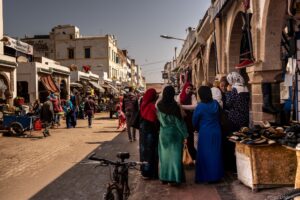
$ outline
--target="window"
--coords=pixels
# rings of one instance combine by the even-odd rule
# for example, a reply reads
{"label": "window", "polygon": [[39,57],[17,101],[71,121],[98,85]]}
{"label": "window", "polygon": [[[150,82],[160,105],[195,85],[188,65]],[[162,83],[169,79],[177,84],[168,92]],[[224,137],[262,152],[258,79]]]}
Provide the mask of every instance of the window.
{"label": "window", "polygon": [[68,58],[70,59],[74,59],[74,48],[68,48]]}
{"label": "window", "polygon": [[91,56],[90,47],[86,47],[84,50],[85,54],[85,58],[91,58]]}

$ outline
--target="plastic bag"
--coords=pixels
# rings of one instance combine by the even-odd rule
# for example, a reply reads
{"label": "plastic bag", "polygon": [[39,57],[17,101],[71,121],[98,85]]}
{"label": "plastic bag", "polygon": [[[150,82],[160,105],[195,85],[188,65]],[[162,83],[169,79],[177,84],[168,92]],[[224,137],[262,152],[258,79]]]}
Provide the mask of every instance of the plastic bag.
{"label": "plastic bag", "polygon": [[193,160],[188,150],[187,144],[184,144],[183,151],[183,157],[182,161],[184,165],[191,165],[193,164]]}

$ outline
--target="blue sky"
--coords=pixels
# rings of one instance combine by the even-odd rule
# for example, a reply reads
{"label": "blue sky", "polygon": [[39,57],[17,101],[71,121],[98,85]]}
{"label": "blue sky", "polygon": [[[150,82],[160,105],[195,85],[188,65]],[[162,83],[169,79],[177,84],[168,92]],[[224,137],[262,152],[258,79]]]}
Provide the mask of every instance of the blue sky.
{"label": "blue sky", "polygon": [[135,59],[137,64],[141,65],[147,82],[161,82],[161,72],[165,63],[171,60],[174,55],[174,47],[177,47],[177,56],[182,46],[182,41],[162,39],[159,36],[163,34],[185,39],[187,33],[186,30],[189,26],[196,27],[210,5],[210,0],[3,0],[4,24],[4,33],[13,37],[24,37],[24,35],[32,36],[38,34],[48,34],[53,27],[57,25],[68,24],[76,25],[80,29],[81,35],[97,35],[114,34],[118,41],[119,48],[128,50],[130,57]]}

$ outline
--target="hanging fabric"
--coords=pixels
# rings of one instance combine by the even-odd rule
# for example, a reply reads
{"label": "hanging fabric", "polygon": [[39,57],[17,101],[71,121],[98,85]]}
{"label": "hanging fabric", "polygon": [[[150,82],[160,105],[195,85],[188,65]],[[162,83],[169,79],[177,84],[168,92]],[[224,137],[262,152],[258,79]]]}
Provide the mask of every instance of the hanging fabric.
{"label": "hanging fabric", "polygon": [[[247,67],[253,64],[254,63],[253,50],[252,41],[251,28],[250,24],[252,16],[252,13],[247,13],[247,9],[242,15],[241,14],[243,23],[242,30],[242,35],[240,49],[240,60],[239,64],[235,66],[237,70],[238,69],[239,69]],[[246,6],[245,5],[245,10],[246,8]]]}
{"label": "hanging fabric", "polygon": [[299,31],[295,33],[296,47],[297,47],[296,58],[297,62],[295,69],[295,87],[297,92],[296,95],[295,94],[297,100],[295,101],[296,103],[295,107],[297,112],[296,118],[299,122],[300,118],[300,105],[299,107],[300,91],[299,87],[300,85],[300,73],[299,69],[300,65],[300,31]]}

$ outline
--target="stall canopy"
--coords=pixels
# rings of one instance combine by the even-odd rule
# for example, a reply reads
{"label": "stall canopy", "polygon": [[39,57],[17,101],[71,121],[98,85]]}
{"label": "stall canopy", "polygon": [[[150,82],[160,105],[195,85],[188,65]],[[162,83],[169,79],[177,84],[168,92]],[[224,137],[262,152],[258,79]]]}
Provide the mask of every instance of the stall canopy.
{"label": "stall canopy", "polygon": [[82,84],[74,82],[72,82],[71,84],[70,82],[70,87],[75,87],[82,88],[84,86]]}
{"label": "stall canopy", "polygon": [[106,82],[103,84],[102,83],[102,87],[109,89],[110,89],[115,93],[119,93],[119,90],[110,84]]}
{"label": "stall canopy", "polygon": [[51,75],[43,75],[45,76],[41,76],[40,79],[45,88],[49,91],[54,93],[56,92],[60,92],[59,88],[58,88],[53,79]]}
{"label": "stall canopy", "polygon": [[115,93],[119,93],[119,90],[110,84],[108,84],[111,89],[112,87],[112,89]]}
{"label": "stall canopy", "polygon": [[98,84],[94,82],[90,81],[88,82],[96,89],[103,93],[105,92],[105,89]]}

